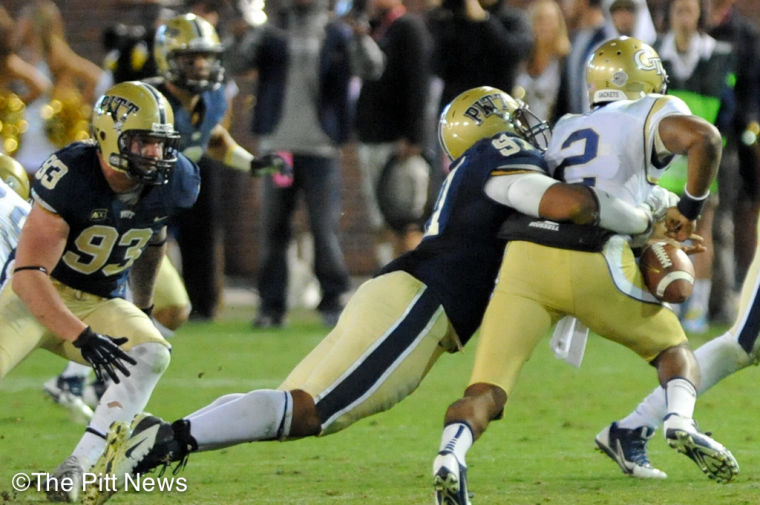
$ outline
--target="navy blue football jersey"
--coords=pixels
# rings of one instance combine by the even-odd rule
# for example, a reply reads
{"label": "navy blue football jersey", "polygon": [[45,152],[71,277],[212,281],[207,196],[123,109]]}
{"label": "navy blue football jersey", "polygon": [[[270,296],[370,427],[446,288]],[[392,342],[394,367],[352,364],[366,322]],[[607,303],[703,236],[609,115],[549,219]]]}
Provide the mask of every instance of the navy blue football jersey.
{"label": "navy blue football jersey", "polygon": [[379,273],[403,270],[422,281],[437,294],[462,343],[466,342],[479,327],[492,291],[504,251],[505,241],[496,237],[502,223],[514,210],[491,200],[484,192],[484,186],[490,177],[528,171],[547,172],[541,152],[517,136],[501,133],[492,138],[479,141],[452,164],[452,170],[442,185],[432,214],[426,225],[425,235],[419,246],[385,266]]}
{"label": "navy blue football jersey", "polygon": [[191,207],[197,198],[200,182],[198,166],[182,155],[171,172],[167,184],[146,186],[137,201],[124,201],[109,187],[99,164],[96,145],[92,142],[76,142],[51,155],[36,173],[32,188],[32,195],[36,203],[63,218],[70,227],[65,249],[51,276],[70,287],[105,297],[123,297],[129,270],[133,263],[142,253],[154,232],[159,231],[178,210]]}
{"label": "navy blue football jersey", "polygon": [[145,80],[155,86],[165,95],[173,110],[175,128],[179,133],[181,137],[180,151],[196,163],[207,150],[212,129],[222,121],[227,109],[224,87],[202,92],[193,112],[189,113],[180,102],[165,86],[161,78]]}

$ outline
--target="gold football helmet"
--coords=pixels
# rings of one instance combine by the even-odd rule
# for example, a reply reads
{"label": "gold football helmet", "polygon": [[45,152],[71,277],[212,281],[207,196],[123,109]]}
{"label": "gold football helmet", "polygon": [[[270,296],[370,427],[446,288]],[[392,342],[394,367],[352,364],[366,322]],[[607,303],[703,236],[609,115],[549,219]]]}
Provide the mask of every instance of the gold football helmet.
{"label": "gold football helmet", "polygon": [[[127,81],[114,85],[97,101],[93,109],[92,120],[93,136],[105,160],[113,169],[127,173],[131,177],[147,184],[162,184],[166,182],[170,171],[176,163],[180,137],[173,127],[173,110],[165,97],[151,85],[137,81]],[[151,150],[155,151],[160,147],[158,155],[148,154]]]}
{"label": "gold football helmet", "polygon": [[[220,86],[224,76],[224,70],[221,60],[223,46],[213,26],[206,20],[193,14],[187,13],[170,19],[158,28],[155,36],[153,52],[158,72],[168,81],[193,93],[197,93]],[[200,67],[195,64],[195,60],[200,57],[204,58],[206,64]]]}
{"label": "gold football helmet", "polygon": [[515,99],[503,91],[492,87],[482,86],[461,93],[448,104],[441,114],[438,129],[439,142],[447,156],[452,160],[459,157],[480,139],[489,138],[501,132],[507,131],[519,135],[539,149],[545,149],[548,142],[548,124],[529,111],[525,103]]}
{"label": "gold football helmet", "polygon": [[595,50],[589,59],[586,68],[586,78],[590,103],[594,105],[599,103],[627,99],[635,100],[651,93],[665,94],[667,87],[668,77],[657,52],[649,45],[635,38],[622,36],[607,41]]}
{"label": "gold football helmet", "polygon": [[7,155],[0,153],[0,179],[5,183],[25,200],[28,200],[30,196],[30,183],[27,173],[21,164],[13,158]]}

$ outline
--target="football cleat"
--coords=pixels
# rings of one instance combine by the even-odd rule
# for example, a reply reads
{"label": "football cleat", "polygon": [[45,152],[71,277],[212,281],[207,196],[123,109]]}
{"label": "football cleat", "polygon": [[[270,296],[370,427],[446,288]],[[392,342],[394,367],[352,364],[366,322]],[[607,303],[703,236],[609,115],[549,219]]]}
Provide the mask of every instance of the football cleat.
{"label": "football cleat", "polygon": [[433,469],[435,497],[437,505],[471,505],[467,488],[466,475],[466,466],[460,464],[456,457],[452,452],[446,451],[440,451],[434,461]]}
{"label": "football cleat", "polygon": [[93,417],[93,410],[83,401],[84,377],[68,377],[58,376],[50,379],[43,384],[43,390],[58,404],[66,408],[70,413],[72,420],[80,424],[86,424]]}
{"label": "football cleat", "polygon": [[114,423],[109,431],[106,450],[95,465],[92,472],[105,474],[112,478],[112,484],[101,490],[99,486],[91,486],[86,489],[83,505],[101,505],[115,493],[115,489],[123,489],[126,475],[144,474],[159,466],[163,466],[161,474],[171,462],[181,462],[175,469],[175,473],[184,467],[189,452],[198,446],[189,434],[189,423],[184,420],[177,421],[172,425],[155,416],[145,413],[136,416],[129,427],[122,423]]}
{"label": "football cleat", "polygon": [[734,479],[739,472],[739,464],[729,450],[706,434],[699,431],[693,419],[671,414],[665,418],[664,425],[665,436],[669,446],[686,455],[695,462],[700,469],[710,478],[721,483],[727,483]]}
{"label": "football cleat", "polygon": [[[113,485],[103,485],[103,477],[117,474],[112,466],[119,448],[125,443],[129,436],[129,427],[126,423],[117,421],[112,423],[106,439],[106,447],[103,453],[91,470],[98,478],[97,482],[88,486],[84,493],[82,501],[83,505],[100,505],[109,499],[116,491],[117,487]],[[123,479],[119,481],[118,485],[123,485]]]}
{"label": "football cleat", "polygon": [[634,429],[621,428],[614,421],[595,436],[595,441],[598,448],[616,462],[625,474],[644,479],[667,479],[667,474],[651,465],[647,455],[647,442],[654,434],[655,429],[644,426]]}
{"label": "football cleat", "polygon": [[[45,484],[45,490],[49,501],[56,502],[73,502],[77,501],[82,486],[84,470],[79,460],[76,456],[69,456],[55,469]],[[67,485],[63,487],[62,483],[63,479],[67,479]]]}

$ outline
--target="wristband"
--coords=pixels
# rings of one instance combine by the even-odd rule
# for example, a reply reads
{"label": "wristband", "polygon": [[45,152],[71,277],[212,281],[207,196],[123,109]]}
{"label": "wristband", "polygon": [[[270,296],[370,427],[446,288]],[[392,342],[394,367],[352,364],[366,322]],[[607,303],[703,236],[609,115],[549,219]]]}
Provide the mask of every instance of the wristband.
{"label": "wristband", "polygon": [[148,307],[142,307],[139,309],[149,317],[151,317],[154,308],[154,304],[152,304]]}
{"label": "wristband", "polygon": [[45,267],[36,265],[30,265],[28,266],[23,266],[15,267],[13,271],[15,273],[20,271],[29,270],[39,271],[47,275],[48,273],[47,269]]}
{"label": "wristband", "polygon": [[709,190],[701,197],[694,197],[688,193],[685,187],[683,193],[677,205],[676,206],[679,212],[685,217],[690,220],[695,220],[700,216],[709,195]]}
{"label": "wristband", "polygon": [[242,171],[249,171],[251,162],[254,158],[254,156],[237,143],[235,146],[227,150],[224,160],[224,163],[231,168]]}

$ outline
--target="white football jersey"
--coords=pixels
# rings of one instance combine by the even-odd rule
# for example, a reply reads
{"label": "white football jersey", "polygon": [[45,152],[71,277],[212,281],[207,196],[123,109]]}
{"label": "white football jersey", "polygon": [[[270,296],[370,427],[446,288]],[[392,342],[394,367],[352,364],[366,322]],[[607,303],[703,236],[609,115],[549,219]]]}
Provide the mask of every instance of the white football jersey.
{"label": "white football jersey", "polygon": [[660,121],[666,116],[676,114],[691,114],[687,105],[677,97],[652,94],[637,100],[623,100],[609,103],[583,115],[565,115],[555,125],[545,158],[554,177],[569,183],[582,183],[596,187],[635,205],[642,203],[673,157],[659,155],[662,162],[658,164],[654,155],[656,134]]}
{"label": "white football jersey", "polygon": [[17,246],[22,226],[30,210],[30,204],[22,198],[4,182],[0,180],[0,268],[4,265],[11,251]]}

